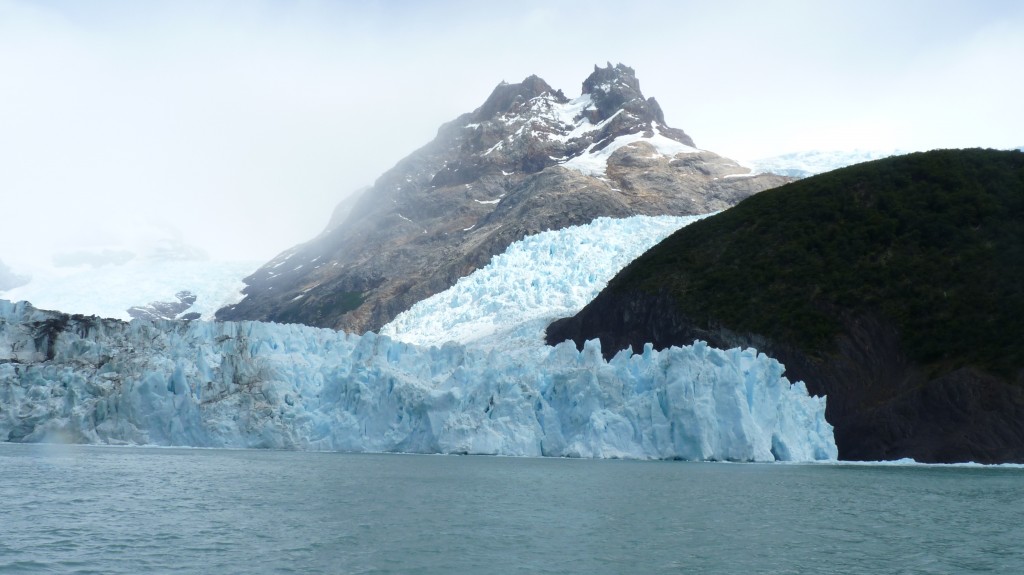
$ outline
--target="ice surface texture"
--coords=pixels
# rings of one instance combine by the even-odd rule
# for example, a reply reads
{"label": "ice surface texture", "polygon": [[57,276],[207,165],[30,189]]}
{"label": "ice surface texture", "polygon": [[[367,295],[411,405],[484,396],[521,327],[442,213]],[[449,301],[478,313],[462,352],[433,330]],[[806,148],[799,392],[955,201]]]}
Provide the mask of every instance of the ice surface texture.
{"label": "ice surface texture", "polygon": [[360,336],[302,326],[246,322],[235,323],[118,321],[60,314],[0,300],[0,439],[12,440],[361,451],[603,457],[708,459],[746,461],[835,459],[836,453],[831,426],[824,420],[824,398],[809,398],[802,383],[789,384],[779,363],[753,350],[717,350],[702,344],[634,355],[624,352],[605,362],[595,341],[581,352],[568,342],[528,360],[515,355],[452,344],[426,349],[371,333]]}
{"label": "ice surface texture", "polygon": [[611,278],[630,262],[675,231],[708,215],[695,216],[635,216],[627,218],[598,218],[590,223],[532,235],[512,244],[504,253],[494,257],[488,265],[461,279],[451,288],[419,302],[383,327],[379,332],[397,340],[422,345],[439,345],[451,341],[488,349],[518,350],[544,348],[544,330],[553,320],[574,315],[597,296]]}

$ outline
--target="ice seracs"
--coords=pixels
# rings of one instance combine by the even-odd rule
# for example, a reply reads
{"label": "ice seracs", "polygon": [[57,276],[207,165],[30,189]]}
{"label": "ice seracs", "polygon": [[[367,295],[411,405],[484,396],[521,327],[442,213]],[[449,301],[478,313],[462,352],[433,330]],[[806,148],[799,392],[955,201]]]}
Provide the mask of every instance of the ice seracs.
{"label": "ice seracs", "polygon": [[491,349],[508,351],[543,348],[543,331],[552,320],[575,314],[594,298],[622,267],[680,228],[706,216],[635,216],[628,218],[599,218],[589,224],[535,234],[511,245],[504,253],[494,257],[487,266],[460,280],[450,289],[419,302],[383,327],[379,332],[395,339],[420,345],[441,345],[449,341]]}
{"label": "ice seracs", "polygon": [[571,341],[551,348],[542,344],[543,329],[552,318],[577,312],[628,260],[695,218],[637,217],[618,220],[603,218],[591,224],[528,237],[452,288],[402,314],[386,331],[430,347],[402,342],[370,332],[361,336],[303,326],[252,322],[119,321],[41,311],[25,303],[0,303],[0,440],[81,442],[325,450],[754,461],[804,461],[836,458],[832,429],[824,417],[825,398],[809,397],[802,383],[790,384],[778,362],[752,350],[716,350],[703,343],[655,351],[648,345],[640,355],[623,351],[607,362],[595,340],[579,352]]}
{"label": "ice seracs", "polygon": [[702,344],[634,355],[624,352],[605,362],[595,341],[579,351],[569,342],[532,361],[453,344],[424,348],[370,333],[360,336],[311,327],[253,322],[124,322],[40,311],[25,303],[0,302],[0,438],[10,441],[54,441],[325,450],[757,461],[833,459],[836,453],[830,425],[824,420],[824,399],[809,397],[801,384],[791,384],[782,376],[783,366],[754,350],[719,351]]}

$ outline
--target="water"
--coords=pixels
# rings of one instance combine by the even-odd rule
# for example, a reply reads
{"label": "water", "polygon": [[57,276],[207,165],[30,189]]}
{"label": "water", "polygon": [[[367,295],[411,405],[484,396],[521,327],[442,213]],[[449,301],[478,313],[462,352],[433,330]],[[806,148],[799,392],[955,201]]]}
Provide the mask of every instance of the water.
{"label": "water", "polygon": [[311,573],[444,574],[473,573],[651,573],[1024,573],[1024,469],[903,466],[759,465],[210,450],[158,449],[0,444],[0,573],[208,573],[215,574]]}

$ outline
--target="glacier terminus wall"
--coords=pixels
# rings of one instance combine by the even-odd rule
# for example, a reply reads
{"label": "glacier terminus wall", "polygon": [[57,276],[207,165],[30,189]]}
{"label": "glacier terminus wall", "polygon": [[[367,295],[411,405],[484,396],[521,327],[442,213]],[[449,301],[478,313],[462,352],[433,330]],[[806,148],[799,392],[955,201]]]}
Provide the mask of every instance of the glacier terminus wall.
{"label": "glacier terminus wall", "polygon": [[28,304],[0,300],[0,440],[318,450],[750,461],[835,459],[832,429],[824,417],[825,398],[809,397],[802,383],[790,384],[778,362],[752,350],[717,350],[703,343],[638,354],[623,352],[606,362],[595,340],[578,352],[571,342],[546,349],[531,358],[450,343],[424,348],[371,333],[362,336],[303,326],[253,322],[117,321],[38,310]]}

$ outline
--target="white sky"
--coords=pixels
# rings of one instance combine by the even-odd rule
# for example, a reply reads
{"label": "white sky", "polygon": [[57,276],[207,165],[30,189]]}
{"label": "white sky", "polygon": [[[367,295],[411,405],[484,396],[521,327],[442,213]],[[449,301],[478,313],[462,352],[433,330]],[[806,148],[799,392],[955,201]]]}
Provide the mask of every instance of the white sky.
{"label": "white sky", "polygon": [[966,1],[607,1],[427,2],[100,0],[77,2],[0,0],[0,211],[0,259],[14,266],[47,260],[53,252],[104,246],[130,247],[148,237],[177,236],[221,259],[266,259],[321,232],[336,202],[433,138],[439,125],[479,106],[499,81],[517,82],[535,73],[573,98],[595,64],[622,62],[635,68],[644,94],[658,98],[670,126],[685,129],[700,147],[742,160],[808,149],[920,150],[941,147],[1015,147],[1024,145],[1024,1]]}

